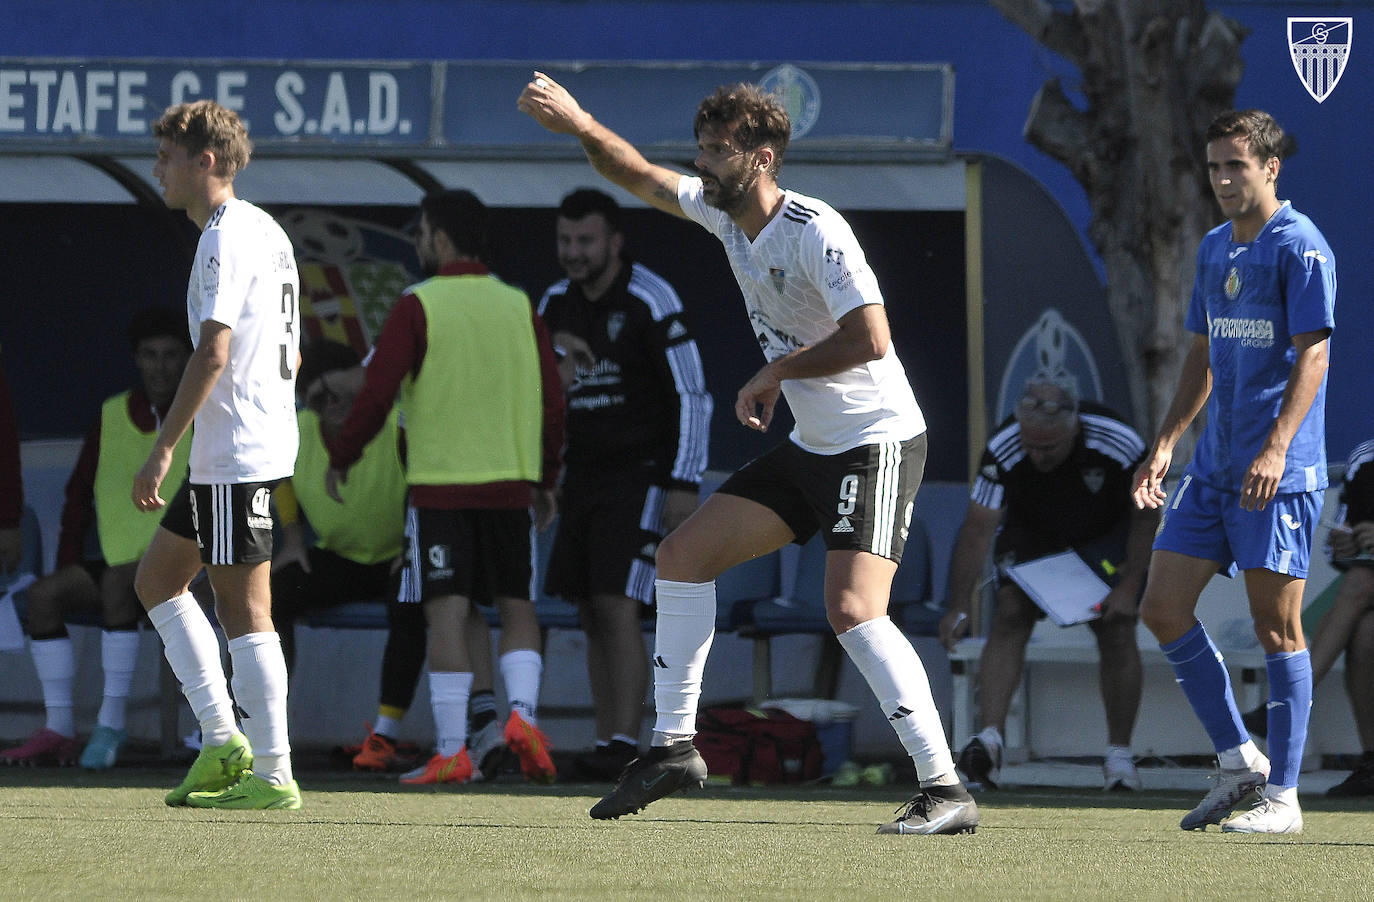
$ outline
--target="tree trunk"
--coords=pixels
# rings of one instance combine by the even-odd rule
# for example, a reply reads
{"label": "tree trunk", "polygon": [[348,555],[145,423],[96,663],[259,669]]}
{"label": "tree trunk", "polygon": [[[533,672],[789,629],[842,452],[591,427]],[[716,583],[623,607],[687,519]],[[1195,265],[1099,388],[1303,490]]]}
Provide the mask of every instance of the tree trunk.
{"label": "tree trunk", "polygon": [[[1107,269],[1107,297],[1129,379],[1136,422],[1148,440],[1168,409],[1189,340],[1182,326],[1192,288],[1198,242],[1220,218],[1211,195],[1205,165],[1205,128],[1216,115],[1230,108],[1244,66],[1238,50],[1247,30],[1227,17],[1207,11],[1202,0],[1076,0],[1073,12],[1058,12],[1044,0],[990,0],[1004,16],[1079,68],[1084,105],[1075,105],[1056,78],[1045,83],[1033,101],[1024,132],[1032,144],[1068,167],[1088,194],[1092,211],[1090,236]],[[1174,459],[1184,463],[1191,455],[1191,436],[1177,448]]]}

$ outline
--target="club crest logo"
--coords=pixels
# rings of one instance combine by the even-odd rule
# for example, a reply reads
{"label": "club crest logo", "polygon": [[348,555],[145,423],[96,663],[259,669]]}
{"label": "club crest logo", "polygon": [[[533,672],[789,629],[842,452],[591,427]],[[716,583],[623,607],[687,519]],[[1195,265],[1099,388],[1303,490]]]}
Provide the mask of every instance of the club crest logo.
{"label": "club crest logo", "polygon": [[1353,18],[1328,18],[1288,17],[1287,22],[1289,51],[1296,72],[1303,85],[1316,102],[1321,103],[1331,94],[1344,73],[1350,53],[1353,24]]}
{"label": "club crest logo", "polygon": [[1239,294],[1241,289],[1241,281],[1238,267],[1232,266],[1228,271],[1224,284],[1224,292],[1228,300],[1235,300]]}
{"label": "club crest logo", "polygon": [[780,294],[784,293],[785,287],[786,271],[780,268],[770,267],[769,272],[770,278],[775,289]]}
{"label": "club crest logo", "polygon": [[791,139],[797,139],[808,133],[818,121],[821,103],[820,90],[814,78],[804,70],[791,64],[784,64],[769,71],[760,80],[759,84],[763,89],[780,97],[788,113],[791,124]]}
{"label": "club crest logo", "polygon": [[606,330],[608,340],[613,343],[617,341],[623,329],[626,320],[625,313],[621,311],[613,311],[608,317],[606,323]]}

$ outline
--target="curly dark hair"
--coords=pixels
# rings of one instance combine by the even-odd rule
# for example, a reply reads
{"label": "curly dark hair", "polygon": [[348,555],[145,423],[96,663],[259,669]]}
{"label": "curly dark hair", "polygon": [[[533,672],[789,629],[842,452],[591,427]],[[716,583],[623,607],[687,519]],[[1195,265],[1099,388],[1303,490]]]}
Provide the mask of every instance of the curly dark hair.
{"label": "curly dark hair", "polygon": [[701,101],[694,119],[694,136],[700,138],[703,129],[711,129],[731,137],[741,150],[753,150],[767,145],[774,150],[774,162],[768,173],[776,178],[790,139],[791,127],[789,115],[780,97],[754,84],[737,83],[718,87],[715,92]]}

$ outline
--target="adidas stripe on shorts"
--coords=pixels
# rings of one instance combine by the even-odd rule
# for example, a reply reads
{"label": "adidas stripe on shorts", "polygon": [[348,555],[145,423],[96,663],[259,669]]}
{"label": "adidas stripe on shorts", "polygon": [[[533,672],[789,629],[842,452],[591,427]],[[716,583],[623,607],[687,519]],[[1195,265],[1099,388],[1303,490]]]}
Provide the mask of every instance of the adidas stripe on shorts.
{"label": "adidas stripe on shorts", "polygon": [[170,502],[161,522],[162,526],[175,534],[197,542],[202,562],[207,565],[256,564],[271,560],[273,545],[273,515],[270,497],[281,480],[227,484],[193,484],[187,479]]}
{"label": "adidas stripe on shorts", "polygon": [[862,550],[900,563],[916,494],[922,479],[927,452],[927,435],[923,433],[905,441],[863,445],[831,456],[807,452],[788,440],[750,462],[726,480],[717,491],[755,501],[775,512],[792,530],[796,544],[804,544],[820,530],[828,550]]}

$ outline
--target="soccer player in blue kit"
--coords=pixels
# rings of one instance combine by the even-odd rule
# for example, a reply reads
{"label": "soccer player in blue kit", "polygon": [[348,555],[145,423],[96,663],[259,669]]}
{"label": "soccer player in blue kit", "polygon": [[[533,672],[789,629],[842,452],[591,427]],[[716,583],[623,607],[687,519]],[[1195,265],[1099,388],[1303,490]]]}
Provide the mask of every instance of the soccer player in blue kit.
{"label": "soccer player in blue kit", "polygon": [[[1221,770],[1213,787],[1179,825],[1188,831],[1220,823],[1225,833],[1299,833],[1303,822],[1296,791],[1312,696],[1312,671],[1299,617],[1313,537],[1327,484],[1324,421],[1329,337],[1334,325],[1335,261],[1327,242],[1310,220],[1277,197],[1277,182],[1287,144],[1285,133],[1267,112],[1250,110],[1221,114],[1206,129],[1206,158],[1212,189],[1227,221],[1209,232],[1200,243],[1194,287],[1185,325],[1194,334],[1173,400],[1148,457],[1136,473],[1133,496],[1138,507],[1164,508],[1140,614],[1176,671],[1177,680],[1217,750]],[[1268,709],[1268,759],[1260,753],[1244,728],[1222,658],[1194,613],[1201,591],[1217,571],[1243,571],[1255,632],[1265,652],[1271,700]],[[1191,461],[1170,500],[1162,486],[1177,442],[1206,402],[1208,419]],[[1258,791],[1254,807],[1226,821],[1229,812]]]}

